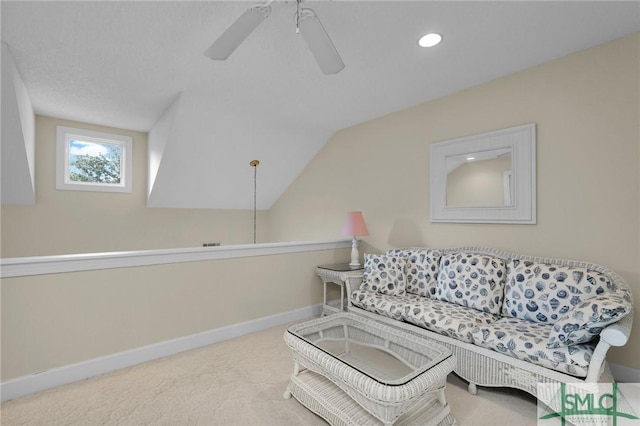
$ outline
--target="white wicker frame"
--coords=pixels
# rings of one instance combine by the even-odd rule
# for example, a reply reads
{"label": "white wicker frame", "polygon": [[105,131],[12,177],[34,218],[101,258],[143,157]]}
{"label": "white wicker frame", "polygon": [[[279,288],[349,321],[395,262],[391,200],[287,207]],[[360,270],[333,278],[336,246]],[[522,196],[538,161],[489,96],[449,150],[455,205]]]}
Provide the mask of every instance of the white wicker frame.
{"label": "white wicker frame", "polygon": [[[412,334],[380,323],[374,319],[345,312],[324,317],[292,326],[284,335],[285,342],[291,348],[295,365],[290,383],[283,397],[288,398],[292,395],[308,408],[321,415],[332,424],[376,424],[381,421],[385,425],[409,423],[419,417],[423,425],[427,419],[434,424],[452,424],[453,420],[444,392],[447,377],[456,365],[455,359],[447,348],[437,344],[414,339]],[[399,382],[391,380],[386,383],[378,381],[334,356],[329,355],[315,345],[299,337],[296,332],[304,328],[326,340],[351,341],[378,348],[395,356],[414,371]],[[330,334],[329,326],[341,326],[352,325],[351,334],[346,333],[341,337]],[[362,360],[363,371],[375,372]]]}
{"label": "white wicker frame", "polygon": [[[626,344],[630,334],[633,318],[633,311],[620,321],[608,326],[601,332],[599,340],[591,359],[586,378],[582,379],[508,356],[493,350],[481,347],[430,331],[409,323],[395,320],[358,308],[351,303],[350,294],[361,284],[362,278],[352,278],[346,282],[349,312],[371,318],[382,323],[408,331],[421,338],[433,340],[449,348],[458,360],[454,372],[469,382],[469,391],[473,394],[477,393],[477,385],[493,387],[509,387],[521,389],[537,397],[537,383],[573,383],[580,382],[593,383],[597,382],[610,383],[614,381],[605,358],[608,350],[611,346],[622,346]],[[562,266],[580,267],[599,272],[608,277],[620,289],[629,291],[629,286],[621,276],[605,267],[587,262],[529,256],[485,247],[458,247],[438,249],[444,253],[465,252],[491,255],[506,260],[513,259],[554,264]]]}
{"label": "white wicker frame", "polygon": [[[310,370],[300,371],[298,376],[292,376],[287,391],[295,397],[301,404],[320,416],[333,426],[380,426],[380,421],[365,410],[349,397],[344,398],[344,392],[327,378]],[[423,402],[419,408],[411,412],[406,412],[397,419],[392,426],[413,426],[417,425],[432,426],[452,426],[456,424],[454,416],[448,411],[443,410],[437,397]]]}

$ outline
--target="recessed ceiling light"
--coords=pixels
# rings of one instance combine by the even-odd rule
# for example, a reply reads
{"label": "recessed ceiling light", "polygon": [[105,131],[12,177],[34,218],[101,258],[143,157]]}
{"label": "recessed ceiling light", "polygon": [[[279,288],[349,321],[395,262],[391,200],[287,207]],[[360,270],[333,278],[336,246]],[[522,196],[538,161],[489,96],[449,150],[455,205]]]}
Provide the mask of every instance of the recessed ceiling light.
{"label": "recessed ceiling light", "polygon": [[443,37],[439,34],[435,33],[430,33],[421,37],[418,41],[419,46],[424,47],[432,47],[437,45],[441,42],[442,38]]}
{"label": "recessed ceiling light", "polygon": [[468,161],[472,161],[475,160],[475,157],[471,156],[470,156],[466,157],[467,162]]}

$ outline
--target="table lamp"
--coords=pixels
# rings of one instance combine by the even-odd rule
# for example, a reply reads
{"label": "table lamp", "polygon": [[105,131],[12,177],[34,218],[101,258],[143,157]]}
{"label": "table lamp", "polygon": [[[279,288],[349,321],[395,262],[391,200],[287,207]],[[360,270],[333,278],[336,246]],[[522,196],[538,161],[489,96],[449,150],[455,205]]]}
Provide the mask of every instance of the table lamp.
{"label": "table lamp", "polygon": [[354,212],[348,212],[346,221],[341,234],[351,236],[353,237],[352,244],[350,267],[355,268],[360,266],[359,260],[358,243],[357,236],[365,236],[369,235],[362,213],[359,210]]}

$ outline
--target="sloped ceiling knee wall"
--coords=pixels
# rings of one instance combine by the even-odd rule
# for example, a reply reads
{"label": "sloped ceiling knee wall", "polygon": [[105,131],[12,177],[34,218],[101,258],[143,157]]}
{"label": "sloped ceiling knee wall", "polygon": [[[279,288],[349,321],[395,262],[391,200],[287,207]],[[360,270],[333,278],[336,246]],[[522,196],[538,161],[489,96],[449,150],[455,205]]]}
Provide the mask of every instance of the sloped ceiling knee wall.
{"label": "sloped ceiling knee wall", "polygon": [[35,152],[35,115],[24,83],[16,67],[8,46],[3,42],[1,52],[2,58],[1,79],[2,99],[1,103],[2,115],[0,152],[1,158],[1,204],[23,204],[30,205],[35,204],[35,176],[34,172]]}

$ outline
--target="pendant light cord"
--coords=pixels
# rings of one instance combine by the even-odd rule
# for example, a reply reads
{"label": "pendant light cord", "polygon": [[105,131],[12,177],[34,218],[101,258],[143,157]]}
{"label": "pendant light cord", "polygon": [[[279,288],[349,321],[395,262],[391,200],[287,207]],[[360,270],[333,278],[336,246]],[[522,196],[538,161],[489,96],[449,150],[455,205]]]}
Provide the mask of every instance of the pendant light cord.
{"label": "pendant light cord", "polygon": [[253,197],[254,201],[253,222],[253,243],[256,244],[257,226],[257,167],[260,163],[259,160],[252,160],[249,165],[254,168],[254,192]]}
{"label": "pendant light cord", "polygon": [[257,167],[254,167],[254,202],[253,231],[253,239],[254,245],[256,242],[256,225],[257,213],[256,215],[257,207]]}

